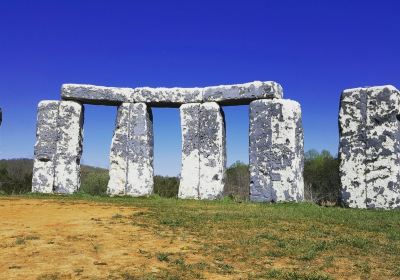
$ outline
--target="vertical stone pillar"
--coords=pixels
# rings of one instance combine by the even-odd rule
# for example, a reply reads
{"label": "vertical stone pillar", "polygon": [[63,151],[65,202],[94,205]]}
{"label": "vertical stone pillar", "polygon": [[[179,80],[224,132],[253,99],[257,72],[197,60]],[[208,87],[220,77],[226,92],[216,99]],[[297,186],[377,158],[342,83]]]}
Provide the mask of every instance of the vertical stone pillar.
{"label": "vertical stone pillar", "polygon": [[224,180],[226,165],[226,154],[225,131],[225,124],[224,115],[219,105],[214,102],[208,102],[201,104],[200,109],[199,127],[200,133],[199,137],[200,157],[200,173],[199,194],[199,198],[212,200],[213,199],[221,198],[224,190]]}
{"label": "vertical stone pillar", "polygon": [[58,117],[59,101],[41,101],[38,106],[37,117],[36,140],[34,148],[34,160],[32,184],[32,192],[47,193],[53,193],[54,177],[54,163],[56,152],[56,148],[58,136],[57,121]]}
{"label": "vertical stone pillar", "polygon": [[370,87],[367,92],[367,102],[366,137],[366,167],[365,174],[367,198],[366,203],[366,208],[378,208],[389,209],[400,208],[400,92],[392,86]]}
{"label": "vertical stone pillar", "polygon": [[153,122],[151,108],[144,103],[136,103],[130,105],[130,119],[128,139],[128,169],[126,191],[126,195],[137,196],[146,196],[153,193],[153,172]]}
{"label": "vertical stone pillar", "polygon": [[392,86],[379,86],[377,87],[348,89],[343,92],[341,98],[339,117],[340,139],[340,164],[341,198],[344,205],[354,208],[376,208],[389,209],[400,208],[400,92]]}
{"label": "vertical stone pillar", "polygon": [[82,144],[83,138],[82,134],[83,120],[83,106],[77,102],[71,101],[61,101],[59,107],[58,122],[57,120],[58,130],[58,138],[55,161],[55,169],[54,192],[59,193],[70,194],[77,191],[80,186],[80,161],[82,153]]}
{"label": "vertical stone pillar", "polygon": [[130,114],[130,103],[122,103],[118,108],[117,116],[115,125],[114,134],[112,140],[110,152],[109,180],[107,190],[108,194],[113,195],[124,195],[127,182],[128,164],[127,165],[128,153],[128,137]]}
{"label": "vertical stone pillar", "polygon": [[181,178],[179,190],[179,198],[206,199],[215,199],[222,196],[224,185],[224,176],[226,163],[225,136],[225,127],[224,116],[219,105],[213,101],[201,104],[197,103],[189,104],[185,104],[180,107],[182,135],[182,163]]}
{"label": "vertical stone pillar", "polygon": [[341,189],[341,195],[343,203],[348,206],[354,208],[366,208],[366,198],[367,198],[365,177],[366,159],[366,130],[365,130],[367,111],[367,93],[365,89],[357,88],[356,89],[346,90],[341,95],[339,118],[340,143],[339,148]]}
{"label": "vertical stone pillar", "polygon": [[304,194],[303,171],[303,132],[301,120],[301,110],[300,106],[297,102],[289,100],[257,100],[250,103],[250,127],[249,134],[250,146],[249,150],[250,168],[250,200],[259,202],[302,201]]}
{"label": "vertical stone pillar", "polygon": [[116,124],[110,152],[110,179],[108,185],[108,193],[112,195],[120,195],[143,196],[152,194],[153,190],[153,131],[151,110],[145,103],[124,103],[119,106]]}
{"label": "vertical stone pillar", "polygon": [[182,136],[182,150],[180,182],[178,197],[185,199],[199,199],[200,169],[200,153],[199,142],[200,109],[201,103],[193,103],[191,104],[183,104],[180,108],[180,115]]}

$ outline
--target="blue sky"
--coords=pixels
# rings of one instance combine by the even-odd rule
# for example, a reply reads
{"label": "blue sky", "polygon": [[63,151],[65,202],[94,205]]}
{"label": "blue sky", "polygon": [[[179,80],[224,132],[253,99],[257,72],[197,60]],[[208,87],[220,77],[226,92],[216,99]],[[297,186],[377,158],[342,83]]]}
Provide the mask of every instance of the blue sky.
{"label": "blue sky", "polygon": [[[32,157],[35,138],[36,105],[42,99],[60,99],[60,87],[62,83],[85,83],[101,85],[134,87],[139,86],[203,86],[247,82],[255,80],[275,80],[283,85],[285,98],[297,100],[302,105],[305,134],[305,149],[327,149],[336,154],[338,143],[337,117],[340,92],[346,88],[370,85],[392,84],[400,89],[400,1],[394,1],[212,1],[6,1],[0,1],[0,106],[3,110],[3,123],[0,129],[0,158]],[[157,174],[177,175],[180,168],[180,142],[179,111],[175,109],[154,109],[155,148],[155,170]],[[101,166],[108,166],[108,154],[115,118],[115,108],[87,106],[86,111],[83,163]],[[226,108],[228,164],[238,160],[247,162],[247,106]]]}

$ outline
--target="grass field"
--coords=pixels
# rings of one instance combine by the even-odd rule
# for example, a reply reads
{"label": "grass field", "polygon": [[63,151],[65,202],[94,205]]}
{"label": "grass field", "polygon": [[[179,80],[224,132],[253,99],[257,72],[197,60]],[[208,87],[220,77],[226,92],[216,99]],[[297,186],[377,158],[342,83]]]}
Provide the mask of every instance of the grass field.
{"label": "grass field", "polygon": [[379,211],[347,209],[332,207],[328,208],[306,203],[260,204],[234,202],[229,200],[215,201],[198,201],[169,199],[157,197],[143,198],[112,198],[77,195],[71,196],[59,196],[28,195],[24,196],[0,196],[0,207],[2,217],[0,221],[0,271],[3,279],[400,279],[400,211]]}

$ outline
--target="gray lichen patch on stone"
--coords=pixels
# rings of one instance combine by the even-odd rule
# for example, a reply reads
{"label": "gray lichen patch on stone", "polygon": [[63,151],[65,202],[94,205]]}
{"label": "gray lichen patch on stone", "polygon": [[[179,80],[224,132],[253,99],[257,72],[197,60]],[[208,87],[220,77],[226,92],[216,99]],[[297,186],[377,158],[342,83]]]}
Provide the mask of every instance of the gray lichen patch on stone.
{"label": "gray lichen patch on stone", "polygon": [[217,102],[223,105],[239,105],[248,104],[252,101],[258,99],[267,99],[278,98],[278,99],[283,97],[283,90],[280,84],[272,81],[263,82],[259,81],[256,81],[248,83],[232,85],[211,86],[204,89],[203,102],[210,102],[212,101]]}
{"label": "gray lichen patch on stone", "polygon": [[34,161],[32,183],[32,192],[47,193],[52,193],[54,182],[54,160],[56,153],[56,148],[58,136],[57,122],[59,105],[60,101],[41,101],[38,106],[37,117],[36,140],[34,151]]}
{"label": "gray lichen patch on stone", "polygon": [[91,85],[79,84],[63,84],[61,90],[61,97],[65,100],[75,100],[83,103],[103,105],[116,105],[120,104],[124,102],[132,102],[134,88],[128,88],[108,87]]}
{"label": "gray lichen patch on stone", "polygon": [[158,88],[142,87],[140,88],[135,88],[133,98],[134,102],[141,102],[157,107],[157,106],[170,107],[178,107],[183,104],[190,103],[195,103],[202,102],[202,88],[161,88],[163,87]]}
{"label": "gray lichen patch on stone", "polygon": [[152,194],[153,190],[153,139],[152,116],[151,110],[145,103],[123,103],[118,109],[116,124],[110,152],[110,179],[108,185],[108,193],[112,195],[146,196]]}
{"label": "gray lichen patch on stone", "polygon": [[400,126],[399,122],[400,98],[400,92],[391,85],[375,87],[349,89],[342,92],[341,105],[339,116],[340,134],[340,168],[342,195],[342,202],[349,207],[390,209],[400,208]]}
{"label": "gray lichen patch on stone", "polygon": [[205,199],[216,199],[222,196],[224,185],[224,176],[226,163],[225,140],[225,125],[223,112],[217,103],[211,102],[202,104],[188,104],[182,105],[180,109],[181,117],[182,141],[182,163],[181,178],[179,190],[179,198]]}
{"label": "gray lichen patch on stone", "polygon": [[297,201],[302,201],[304,194],[303,171],[303,132],[301,120],[301,110],[300,106],[297,102],[289,100],[258,100],[250,103],[250,127],[249,131],[250,145],[249,149],[250,169],[250,200],[260,202]]}

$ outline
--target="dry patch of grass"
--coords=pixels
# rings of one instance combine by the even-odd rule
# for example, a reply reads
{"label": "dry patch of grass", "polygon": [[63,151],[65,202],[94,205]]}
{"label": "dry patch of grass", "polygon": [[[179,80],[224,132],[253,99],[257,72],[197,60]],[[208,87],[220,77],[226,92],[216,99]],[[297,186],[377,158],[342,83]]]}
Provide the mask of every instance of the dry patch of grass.
{"label": "dry patch of grass", "polygon": [[[0,261],[0,269],[5,269],[10,276],[25,276],[33,267],[38,268],[34,275],[40,279],[57,279],[101,277],[107,279],[319,279],[396,279],[400,277],[400,211],[373,211],[323,207],[305,203],[265,204],[237,203],[227,200],[215,202],[152,198],[116,198],[79,196],[63,197],[34,196],[21,198],[2,198],[3,210],[14,205],[14,212],[1,221],[0,232],[2,240],[11,240],[6,246],[0,246],[0,254],[14,256],[15,260]],[[50,271],[39,265],[43,255],[55,258]],[[36,209],[42,209],[42,214],[24,215],[24,207],[29,208],[34,204]],[[40,251],[26,263],[17,261],[32,255],[33,251]],[[28,223],[29,229],[23,228],[30,219],[42,221]],[[13,233],[6,232],[7,227],[15,229]],[[21,212],[15,211],[15,205],[19,205]],[[51,210],[57,217],[47,214]],[[69,266],[61,265],[69,261]]]}

